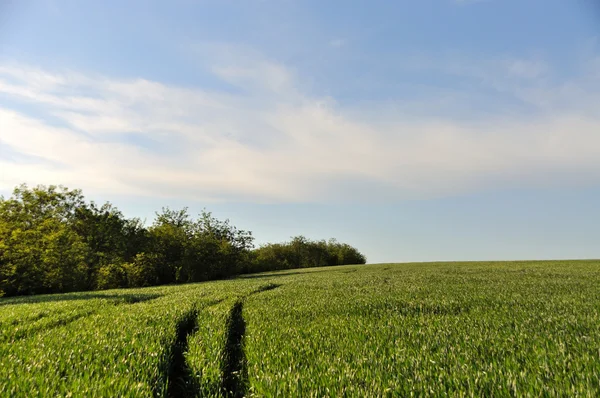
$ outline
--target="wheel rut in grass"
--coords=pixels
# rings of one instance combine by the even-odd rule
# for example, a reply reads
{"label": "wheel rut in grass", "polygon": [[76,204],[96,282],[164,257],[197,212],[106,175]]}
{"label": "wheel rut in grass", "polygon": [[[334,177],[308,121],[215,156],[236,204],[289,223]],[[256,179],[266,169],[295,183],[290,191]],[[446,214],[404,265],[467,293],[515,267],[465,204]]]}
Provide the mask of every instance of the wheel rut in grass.
{"label": "wheel rut in grass", "polygon": [[[1,336],[0,337],[0,342],[9,340],[16,341],[26,338],[31,337],[43,332],[67,325],[74,322],[91,316],[99,313],[100,310],[96,308],[92,308],[87,310],[83,310],[78,313],[53,314],[41,316],[31,321],[33,322],[49,318],[55,315],[56,319],[37,326],[33,326],[29,325],[29,328],[22,328],[14,332]],[[162,296],[159,295],[138,295],[134,296],[125,296],[117,301],[110,302],[116,306],[138,304],[136,303],[146,302]]]}
{"label": "wheel rut in grass", "polygon": [[20,330],[11,335],[10,334],[5,336],[0,337],[0,341],[5,341],[12,340],[13,342],[29,337],[33,336],[39,333],[59,327],[67,325],[76,321],[94,314],[96,311],[90,311],[90,312],[78,314],[58,319],[42,326],[26,329]]}
{"label": "wheel rut in grass", "polygon": [[271,284],[268,284],[261,286],[246,296],[247,297],[251,295],[260,293],[266,291],[273,290],[281,286],[281,284],[269,283]]}
{"label": "wheel rut in grass", "polygon": [[[244,397],[248,390],[248,382],[247,363],[244,348],[244,338],[246,326],[242,313],[245,298],[251,295],[278,288],[279,284],[268,284],[260,287],[246,296],[237,300],[230,310],[226,323],[226,332],[223,350],[223,360],[221,368],[221,394],[226,397]],[[177,325],[176,334],[176,339],[171,348],[171,359],[168,365],[167,384],[167,391],[166,396],[170,398],[189,397],[197,397],[201,395],[200,384],[186,360],[186,353],[188,349],[188,340],[198,329],[198,316],[199,312],[196,307],[183,315]],[[220,299],[206,303],[207,306],[217,305],[224,300]]]}
{"label": "wheel rut in grass", "polygon": [[167,397],[171,398],[190,397],[198,396],[199,387],[185,358],[185,354],[188,349],[188,337],[194,333],[198,327],[198,310],[195,307],[182,317],[177,326],[176,333],[177,337],[175,342],[171,348],[171,360],[168,371]]}
{"label": "wheel rut in grass", "polygon": [[224,347],[224,359],[221,370],[222,378],[222,384],[221,389],[223,397],[232,398],[240,398],[246,396],[249,387],[247,361],[244,346],[244,340],[246,329],[246,323],[243,317],[243,307],[246,298],[252,295],[275,289],[282,285],[271,283],[260,287],[246,296],[239,299],[232,307],[227,322],[227,326],[226,339]]}
{"label": "wheel rut in grass", "polygon": [[[125,295],[124,294],[122,303],[124,304],[134,304],[146,302],[162,297],[162,295],[158,294],[147,294],[141,295],[137,294],[139,295]],[[121,304],[120,302],[115,303],[118,304],[116,305]]]}
{"label": "wheel rut in grass", "polygon": [[243,345],[246,326],[242,313],[243,307],[243,299],[239,299],[234,305],[231,310],[227,323],[227,331],[224,352],[224,359],[222,367],[222,396],[236,398],[245,396],[248,386],[247,362]]}

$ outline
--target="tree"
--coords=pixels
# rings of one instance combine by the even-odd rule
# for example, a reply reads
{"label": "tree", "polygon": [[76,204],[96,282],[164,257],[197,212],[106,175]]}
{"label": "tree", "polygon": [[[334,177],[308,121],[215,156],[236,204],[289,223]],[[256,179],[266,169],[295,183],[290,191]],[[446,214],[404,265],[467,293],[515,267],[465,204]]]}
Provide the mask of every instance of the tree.
{"label": "tree", "polygon": [[[110,202],[98,207],[95,203],[86,203],[81,191],[53,186],[39,186],[32,188],[22,185],[15,189],[10,199],[0,198],[0,290],[7,294],[31,294],[93,289],[99,286],[114,285],[117,271],[125,263],[133,260],[146,244],[146,230],[138,219],[128,220]],[[97,281],[101,269],[103,281]]]}
{"label": "tree", "polygon": [[40,186],[30,189],[24,184],[14,190],[11,199],[0,198],[0,291],[9,294],[23,294],[46,293],[81,289],[84,285],[86,270],[86,258],[90,248],[70,227],[75,220],[77,208],[83,204],[83,197],[79,190],[69,191],[66,187]]}
{"label": "tree", "polygon": [[14,189],[11,198],[0,197],[0,296],[60,292],[194,282],[229,277],[239,273],[366,262],[365,257],[352,246],[334,241],[312,241],[302,236],[293,237],[290,242],[264,245],[254,251],[252,232],[238,229],[228,219],[221,221],[204,209],[195,220],[190,216],[187,207],[177,211],[164,207],[148,229],[139,218],[128,219],[111,203],[99,205],[93,202],[87,203],[80,190],[71,190],[61,186],[39,186],[32,188],[22,185]]}
{"label": "tree", "polygon": [[212,216],[210,212],[203,210],[194,224],[193,229],[193,242],[200,251],[201,256],[203,264],[198,264],[200,268],[205,270],[205,277],[212,278],[220,278],[239,273],[241,269],[245,266],[244,262],[250,249],[253,249],[253,237],[250,231],[241,230],[232,225],[228,219],[222,221]]}
{"label": "tree", "polygon": [[253,251],[253,265],[247,269],[254,272],[295,268],[327,266],[350,264],[366,264],[366,257],[353,247],[347,244],[337,242],[335,239],[315,241],[312,241],[302,236],[293,237],[291,242],[275,244],[266,244]]}
{"label": "tree", "polygon": [[183,263],[189,242],[192,223],[186,208],[179,211],[174,211],[164,207],[161,212],[156,214],[156,218],[153,224],[148,231],[150,243],[147,254],[155,261],[159,263],[154,267],[155,277],[159,284],[173,283],[178,281],[183,271],[184,265]]}
{"label": "tree", "polygon": [[89,247],[89,252],[86,259],[87,265],[87,283],[90,288],[95,287],[97,283],[96,278],[99,268],[109,264],[118,264],[123,262],[127,244],[127,237],[125,234],[125,228],[127,221],[119,210],[117,210],[112,204],[107,203],[99,207],[93,202],[88,205],[85,204],[80,206],[76,209],[73,229]]}

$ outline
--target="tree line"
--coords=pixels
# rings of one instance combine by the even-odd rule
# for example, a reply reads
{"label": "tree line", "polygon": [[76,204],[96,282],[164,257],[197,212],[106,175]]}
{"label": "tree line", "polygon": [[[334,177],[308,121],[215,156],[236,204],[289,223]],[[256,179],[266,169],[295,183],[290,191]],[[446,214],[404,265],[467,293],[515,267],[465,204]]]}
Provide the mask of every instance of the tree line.
{"label": "tree line", "polygon": [[39,186],[32,188],[21,184],[8,199],[0,196],[0,296],[39,294],[197,282],[230,277],[238,274],[298,268],[367,263],[365,256],[352,246],[333,240],[312,241],[301,236],[295,237],[289,242],[268,244],[255,248],[252,232],[236,228],[229,220],[221,221],[204,209],[198,217],[193,218],[186,208],[179,210],[164,208],[158,212],[152,224],[148,226],[140,218],[127,218],[114,206],[108,202],[102,205],[86,201],[81,190],[71,190],[62,186]]}

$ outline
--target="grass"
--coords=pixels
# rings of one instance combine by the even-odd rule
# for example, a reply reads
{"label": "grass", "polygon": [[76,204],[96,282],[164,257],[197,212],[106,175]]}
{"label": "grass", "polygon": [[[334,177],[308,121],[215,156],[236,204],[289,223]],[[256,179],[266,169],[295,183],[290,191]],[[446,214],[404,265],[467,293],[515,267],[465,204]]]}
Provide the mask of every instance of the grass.
{"label": "grass", "polygon": [[208,398],[213,397],[220,397],[222,390],[222,372],[225,362],[225,356],[223,344],[226,338],[227,330],[227,321],[229,313],[234,303],[234,300],[224,300],[206,308],[198,314],[197,330],[191,337],[188,342],[188,350],[185,356],[193,381],[197,395]]}
{"label": "grass", "polygon": [[390,264],[312,269],[253,275],[232,280],[190,285],[0,300],[0,396],[9,396],[235,396],[521,396],[600,396],[600,261],[557,261],[547,262]]}
{"label": "grass", "polygon": [[58,395],[89,396],[141,396],[164,395],[168,373],[171,351],[176,339],[177,325],[190,309],[200,301],[200,293],[188,288],[180,292],[173,292],[160,299],[132,304],[106,307],[93,314],[71,322],[0,347],[0,396],[54,396]]}

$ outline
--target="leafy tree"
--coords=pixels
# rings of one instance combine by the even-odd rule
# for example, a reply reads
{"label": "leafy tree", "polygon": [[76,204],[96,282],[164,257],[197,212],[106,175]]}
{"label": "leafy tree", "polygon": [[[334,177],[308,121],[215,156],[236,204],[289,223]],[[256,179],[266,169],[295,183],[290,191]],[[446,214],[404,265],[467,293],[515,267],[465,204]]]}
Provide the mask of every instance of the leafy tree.
{"label": "leafy tree", "polygon": [[232,225],[229,220],[222,221],[215,218],[210,212],[203,210],[198,219],[193,226],[193,234],[192,241],[194,246],[198,252],[194,253],[200,261],[195,266],[194,274],[200,274],[202,279],[222,278],[239,273],[244,264],[245,259],[249,250],[253,248],[253,237],[250,231],[241,230]]}
{"label": "leafy tree", "polygon": [[192,220],[187,212],[187,208],[177,211],[172,210],[168,208],[163,208],[161,212],[156,214],[156,218],[149,231],[150,246],[148,252],[153,260],[159,263],[154,266],[154,276],[159,284],[166,284],[176,282],[184,267],[184,261],[189,243],[189,239],[191,234]]}
{"label": "leafy tree", "polygon": [[193,282],[225,277],[238,273],[243,266],[243,262],[247,257],[247,253],[252,247],[253,238],[250,232],[237,229],[228,220],[222,221],[215,218],[210,212],[204,211],[200,214],[197,220],[193,220],[189,215],[186,208],[179,210],[172,210],[164,207],[161,213],[158,213],[155,222],[149,230],[151,242],[151,251],[157,258],[161,259],[163,265],[156,270],[160,283],[177,283]]}
{"label": "leafy tree", "polygon": [[34,225],[48,218],[54,218],[62,222],[70,222],[74,220],[78,208],[84,205],[84,198],[80,190],[69,190],[67,187],[51,185],[46,187],[42,185],[30,189],[26,184],[22,184],[14,189],[11,199],[0,198],[0,217],[7,222],[22,226],[26,228]]}
{"label": "leafy tree", "polygon": [[262,246],[254,251],[255,262],[249,271],[254,272],[259,272],[273,270],[281,270],[293,268],[297,263],[297,259],[291,246],[287,244],[275,243],[273,244],[267,244]]}
{"label": "leafy tree", "polygon": [[109,202],[99,207],[93,202],[88,205],[82,205],[77,208],[73,229],[82,239],[88,245],[89,251],[86,259],[87,265],[87,285],[93,288],[96,284],[96,276],[100,268],[109,264],[122,263],[127,243],[125,232],[125,226],[127,222],[120,211],[114,208]]}
{"label": "leafy tree", "polygon": [[165,275],[164,259],[158,255],[153,253],[139,253],[131,263],[127,263],[124,265],[126,273],[128,286],[131,287],[142,287],[153,286],[173,282],[163,282],[168,279]]}
{"label": "leafy tree", "polygon": [[127,219],[116,207],[109,203],[98,205],[93,202],[87,203],[80,190],[71,190],[61,186],[39,186],[32,188],[22,185],[14,189],[11,198],[0,197],[0,295],[36,294],[82,290],[149,286],[163,284],[192,282],[229,277],[240,273],[365,262],[365,257],[352,246],[334,241],[312,241],[302,236],[295,237],[288,243],[268,244],[254,250],[252,233],[233,226],[229,220],[219,220],[205,210],[195,219],[190,216],[187,209],[175,210],[163,208],[148,229],[140,219]]}
{"label": "leafy tree", "polygon": [[24,184],[15,189],[10,199],[0,198],[0,290],[7,294],[28,294],[78,290],[85,287],[86,259],[90,248],[70,227],[75,220],[77,208],[83,204],[83,197],[78,190],[70,191],[66,188],[51,186],[47,187],[41,186],[31,189]]}
{"label": "leafy tree", "polygon": [[333,239],[326,241],[312,241],[302,236],[293,237],[291,242],[275,244],[266,244],[255,250],[253,254],[254,260],[254,264],[248,269],[252,272],[298,268],[328,266],[350,264],[366,264],[366,257],[355,248],[347,244],[340,243]]}
{"label": "leafy tree", "polygon": [[102,290],[105,289],[110,289],[130,287],[128,279],[128,265],[124,263],[119,263],[115,264],[106,264],[100,267],[98,270],[96,278],[96,284],[95,288]]}

